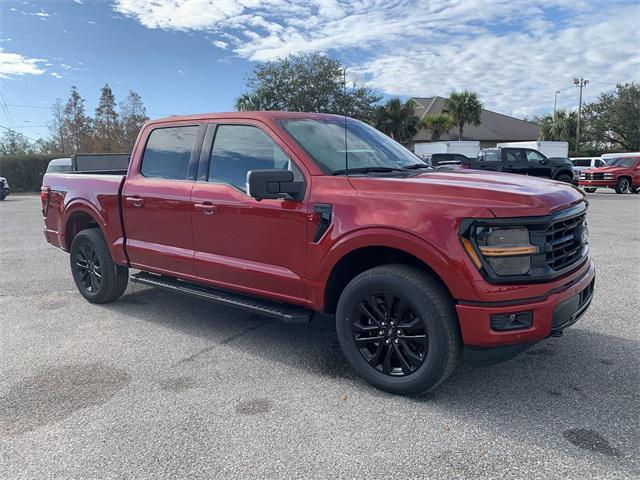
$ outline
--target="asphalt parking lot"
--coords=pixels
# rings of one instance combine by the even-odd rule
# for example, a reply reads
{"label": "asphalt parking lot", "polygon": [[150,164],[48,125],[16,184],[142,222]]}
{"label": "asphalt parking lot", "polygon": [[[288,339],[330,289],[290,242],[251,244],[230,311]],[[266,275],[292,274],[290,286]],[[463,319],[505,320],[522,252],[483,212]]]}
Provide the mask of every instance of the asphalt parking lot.
{"label": "asphalt parking lot", "polygon": [[447,383],[425,398],[402,398],[378,391],[359,378],[343,360],[331,322],[318,320],[310,325],[291,325],[180,296],[133,285],[119,302],[104,306],[89,305],[77,292],[70,276],[67,254],[44,242],[38,197],[11,195],[0,206],[0,477],[9,479],[68,478],[503,478],[638,478],[640,474],[640,325],[640,195],[618,195],[606,192],[588,195],[592,253],[598,269],[595,298],[588,313],[561,338],[546,340],[512,361],[489,368],[461,367]]}

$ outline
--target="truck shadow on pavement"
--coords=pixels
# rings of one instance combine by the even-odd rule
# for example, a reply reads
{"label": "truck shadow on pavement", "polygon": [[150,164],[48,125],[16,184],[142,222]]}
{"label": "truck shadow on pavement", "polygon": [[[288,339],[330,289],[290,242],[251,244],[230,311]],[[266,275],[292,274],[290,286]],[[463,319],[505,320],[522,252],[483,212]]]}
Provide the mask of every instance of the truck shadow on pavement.
{"label": "truck shadow on pavement", "polygon": [[450,379],[433,392],[420,397],[399,397],[378,390],[368,384],[348,365],[341,352],[332,319],[323,316],[307,324],[291,324],[170,293],[135,287],[136,291],[105,308],[187,334],[212,340],[208,346],[196,351],[186,352],[184,358],[171,366],[196,370],[216,360],[216,350],[225,347],[224,357],[229,359],[229,349],[306,373],[335,379],[349,396],[363,396],[383,398],[388,402],[410,402],[419,411],[422,407],[435,408],[445,417],[454,418],[456,422],[488,422],[491,428],[525,437],[538,429],[545,436],[552,430],[556,439],[560,436],[570,443],[589,453],[596,452],[612,459],[629,456],[637,443],[637,410],[640,376],[638,365],[639,342],[582,329],[579,323],[566,331],[564,337],[544,340],[511,361],[489,367],[460,366]]}

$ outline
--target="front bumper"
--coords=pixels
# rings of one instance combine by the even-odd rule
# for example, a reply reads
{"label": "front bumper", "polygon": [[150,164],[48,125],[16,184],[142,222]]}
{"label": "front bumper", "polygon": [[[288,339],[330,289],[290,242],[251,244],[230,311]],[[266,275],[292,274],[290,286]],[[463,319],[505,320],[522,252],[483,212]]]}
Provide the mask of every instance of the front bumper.
{"label": "front bumper", "polygon": [[3,187],[1,190],[1,191],[0,195],[4,197],[8,196],[10,192],[10,189],[7,187]]}
{"label": "front bumper", "polygon": [[584,187],[603,187],[614,188],[616,183],[615,180],[587,180],[581,179],[583,180],[579,180],[579,186]]}
{"label": "front bumper", "polygon": [[[575,322],[586,310],[592,298],[595,269],[593,262],[589,259],[589,266],[580,276],[571,280],[560,288],[554,288],[541,298],[537,297],[529,300],[522,299],[512,302],[506,301],[482,303],[478,302],[457,303],[456,308],[464,345],[476,347],[498,347],[536,342],[557,333]],[[531,312],[533,319],[531,326],[523,329],[499,331],[491,329],[491,317],[497,315],[507,315],[522,312]]]}

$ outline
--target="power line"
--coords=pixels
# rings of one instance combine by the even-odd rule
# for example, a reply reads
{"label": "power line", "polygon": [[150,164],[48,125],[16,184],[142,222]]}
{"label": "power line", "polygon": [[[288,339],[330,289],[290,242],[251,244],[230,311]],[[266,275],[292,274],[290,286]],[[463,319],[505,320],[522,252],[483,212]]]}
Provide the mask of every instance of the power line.
{"label": "power line", "polygon": [[[13,128],[8,127],[4,125],[0,124],[0,128],[3,128],[8,131],[15,131],[15,129]],[[35,142],[39,140],[40,139],[36,139],[23,134],[19,132],[18,132],[26,138],[30,140]]]}

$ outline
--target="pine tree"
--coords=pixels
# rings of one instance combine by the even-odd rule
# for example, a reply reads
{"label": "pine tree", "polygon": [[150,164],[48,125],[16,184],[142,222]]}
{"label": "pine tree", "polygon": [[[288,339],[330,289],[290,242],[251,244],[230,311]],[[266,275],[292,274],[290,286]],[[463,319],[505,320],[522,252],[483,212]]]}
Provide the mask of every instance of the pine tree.
{"label": "pine tree", "polygon": [[120,134],[121,130],[118,115],[116,111],[116,102],[112,91],[107,83],[101,90],[101,94],[98,105],[95,111],[95,149],[107,152],[113,152],[118,149],[120,141]]}
{"label": "pine tree", "polygon": [[126,151],[132,150],[139,132],[144,123],[149,119],[146,113],[146,109],[139,94],[130,90],[126,100],[120,106],[120,113],[122,129],[122,148]]}
{"label": "pine tree", "polygon": [[84,100],[80,95],[76,87],[72,85],[70,96],[64,110],[63,132],[67,132],[69,140],[69,146],[64,148],[68,151],[74,153],[89,151],[91,136],[91,120],[85,113],[84,104]]}

